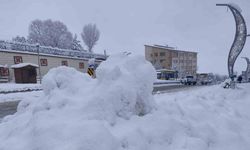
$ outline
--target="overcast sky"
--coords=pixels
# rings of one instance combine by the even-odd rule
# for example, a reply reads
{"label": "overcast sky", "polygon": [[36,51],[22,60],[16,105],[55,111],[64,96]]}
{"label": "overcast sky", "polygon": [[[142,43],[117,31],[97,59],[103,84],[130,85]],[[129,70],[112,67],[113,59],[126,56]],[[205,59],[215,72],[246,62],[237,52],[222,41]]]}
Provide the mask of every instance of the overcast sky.
{"label": "overcast sky", "polygon": [[[84,25],[90,23],[96,23],[101,32],[101,36],[97,46],[94,48],[94,52],[103,53],[104,48],[110,54],[122,51],[130,51],[137,54],[144,55],[144,44],[159,44],[172,46],[182,50],[189,50],[198,52],[198,72],[211,72],[227,74],[227,56],[234,38],[235,30],[235,24],[231,12],[224,7],[216,7],[215,3],[225,3],[232,2],[237,4],[242,8],[242,12],[250,31],[250,0],[235,0],[229,1],[223,0],[0,0],[0,40],[8,40],[17,35],[27,36],[28,31],[28,27],[31,21],[35,19],[46,19],[59,20],[65,23],[70,31],[78,34],[78,38],[81,39],[80,34]],[[239,58],[235,65],[235,71],[240,72],[246,68],[245,60]],[[245,47],[240,57],[245,56],[250,57],[250,37],[246,43]]]}

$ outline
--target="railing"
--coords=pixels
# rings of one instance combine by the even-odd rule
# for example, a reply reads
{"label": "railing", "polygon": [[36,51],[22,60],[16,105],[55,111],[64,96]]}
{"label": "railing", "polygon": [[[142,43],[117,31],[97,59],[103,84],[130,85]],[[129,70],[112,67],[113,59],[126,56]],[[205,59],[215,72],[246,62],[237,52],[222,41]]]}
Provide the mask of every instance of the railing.
{"label": "railing", "polygon": [[[54,55],[61,56],[65,56],[77,58],[93,58],[106,60],[106,56],[102,54],[93,54],[85,51],[71,50],[55,48],[43,46],[40,46],[39,49],[39,53],[44,54]],[[21,51],[28,52],[37,53],[37,49],[36,45],[24,43],[15,42],[5,41],[0,40],[0,49],[12,50],[17,51]]]}

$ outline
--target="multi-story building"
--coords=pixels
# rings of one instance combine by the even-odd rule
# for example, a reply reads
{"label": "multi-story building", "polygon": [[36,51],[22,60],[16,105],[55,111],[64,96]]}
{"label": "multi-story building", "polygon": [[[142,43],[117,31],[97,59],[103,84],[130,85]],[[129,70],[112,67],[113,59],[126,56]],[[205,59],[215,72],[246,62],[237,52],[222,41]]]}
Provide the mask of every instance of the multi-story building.
{"label": "multi-story building", "polygon": [[196,75],[197,69],[197,52],[188,51],[178,50],[172,47],[157,45],[145,45],[145,56],[146,60],[150,61],[155,68],[156,69],[168,69],[173,70],[178,72],[178,75],[180,78],[189,75]]}
{"label": "multi-story building", "polygon": [[2,41],[0,41],[0,79],[4,77],[8,77],[9,81],[15,81],[15,74],[14,70],[12,66],[14,66],[21,63],[26,64],[31,64],[34,66],[39,66],[36,69],[37,79],[40,79],[39,74],[40,71],[42,77],[52,68],[57,67],[62,65],[72,67],[81,72],[86,72],[88,67],[88,60],[91,58],[96,58],[96,65],[101,64],[99,63],[106,59],[106,55],[100,54],[93,54],[86,51],[68,50],[49,47],[39,46],[21,43],[17,43]]}

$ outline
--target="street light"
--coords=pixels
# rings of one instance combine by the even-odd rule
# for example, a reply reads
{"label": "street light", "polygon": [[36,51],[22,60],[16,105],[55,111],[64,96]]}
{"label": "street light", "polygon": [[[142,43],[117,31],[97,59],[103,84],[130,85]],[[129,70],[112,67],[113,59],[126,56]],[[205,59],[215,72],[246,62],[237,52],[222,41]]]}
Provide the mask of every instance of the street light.
{"label": "street light", "polygon": [[235,88],[235,83],[234,78],[236,77],[234,73],[234,65],[239,55],[242,51],[244,47],[248,35],[250,34],[247,34],[247,27],[244,18],[241,13],[241,10],[237,5],[233,4],[216,4],[216,6],[225,6],[229,8],[233,15],[235,20],[236,26],[236,30],[234,40],[232,45],[228,56],[228,70],[229,76],[231,79],[230,87],[233,88]]}
{"label": "street light", "polygon": [[41,75],[40,62],[40,48],[39,50],[40,46],[38,43],[36,45],[38,58],[38,64],[39,68],[38,69],[39,73],[40,83],[41,85],[41,79],[42,81]]}

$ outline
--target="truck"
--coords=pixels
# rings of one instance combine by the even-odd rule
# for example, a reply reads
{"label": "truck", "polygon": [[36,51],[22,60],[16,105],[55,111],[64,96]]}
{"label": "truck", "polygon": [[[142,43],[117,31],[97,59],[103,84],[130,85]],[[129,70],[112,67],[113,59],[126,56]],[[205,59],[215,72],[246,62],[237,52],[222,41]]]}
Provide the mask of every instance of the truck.
{"label": "truck", "polygon": [[207,85],[212,83],[212,80],[210,78],[208,73],[199,73],[201,74],[197,74],[197,82],[201,85]]}

